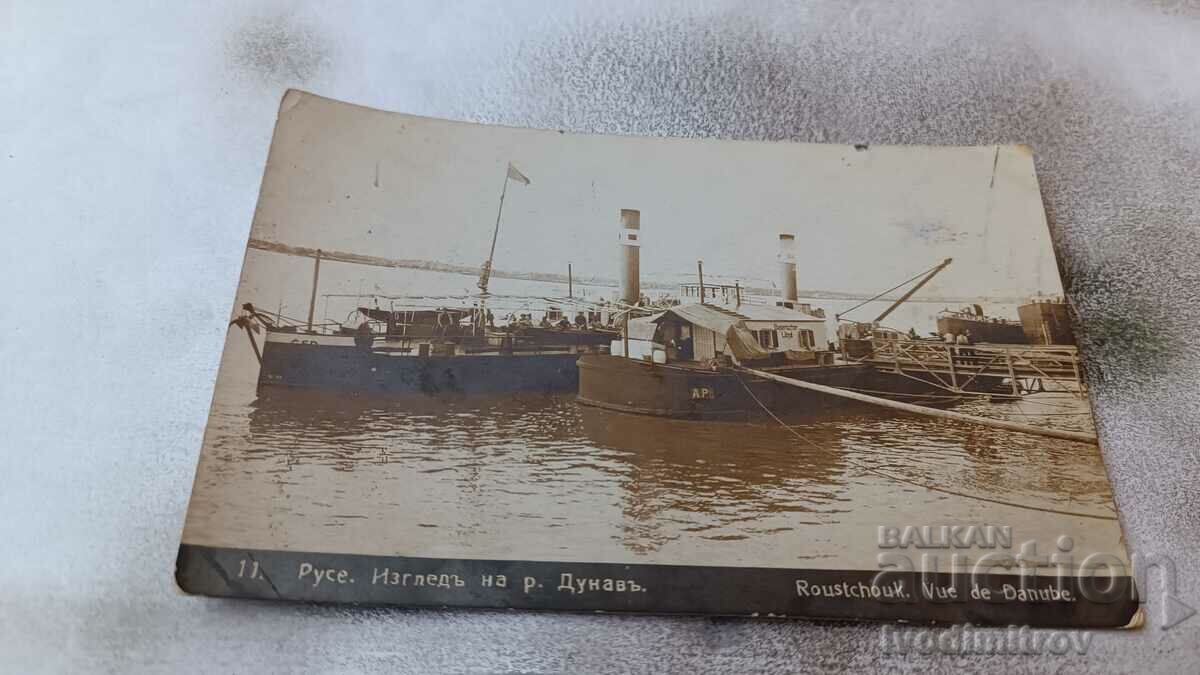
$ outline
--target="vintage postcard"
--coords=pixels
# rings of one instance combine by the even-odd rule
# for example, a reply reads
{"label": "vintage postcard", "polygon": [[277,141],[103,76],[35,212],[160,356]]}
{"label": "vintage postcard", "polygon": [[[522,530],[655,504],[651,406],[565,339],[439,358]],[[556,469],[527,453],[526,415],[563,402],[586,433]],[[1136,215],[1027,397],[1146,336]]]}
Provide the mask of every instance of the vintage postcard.
{"label": "vintage postcard", "polygon": [[226,342],[178,559],[177,582],[187,592],[217,596],[376,604],[811,617],[1009,625],[1125,626],[1135,621],[1138,604],[1029,148],[1023,147],[881,147],[597,136],[460,123],[373,110],[290,90],[280,107]]}

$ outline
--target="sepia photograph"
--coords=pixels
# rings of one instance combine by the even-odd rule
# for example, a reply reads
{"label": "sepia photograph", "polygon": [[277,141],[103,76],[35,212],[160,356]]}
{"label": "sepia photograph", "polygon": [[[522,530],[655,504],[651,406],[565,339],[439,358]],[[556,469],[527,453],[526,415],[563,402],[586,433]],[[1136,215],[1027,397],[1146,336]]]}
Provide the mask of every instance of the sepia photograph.
{"label": "sepia photograph", "polygon": [[1200,673],[1200,189],[1200,1],[1049,2],[634,0],[76,2],[15,0],[0,10],[0,258],[0,434],[1,575],[9,582],[0,611],[0,672],[469,673]]}
{"label": "sepia photograph", "polygon": [[1089,388],[1044,211],[1032,149],[1017,144],[968,147],[812,144],[587,135],[456,122],[374,110],[291,89],[281,102],[243,263],[182,538],[175,578],[189,594],[326,602],[821,618],[988,625],[1125,626],[1137,623],[1138,599],[1093,418]]}

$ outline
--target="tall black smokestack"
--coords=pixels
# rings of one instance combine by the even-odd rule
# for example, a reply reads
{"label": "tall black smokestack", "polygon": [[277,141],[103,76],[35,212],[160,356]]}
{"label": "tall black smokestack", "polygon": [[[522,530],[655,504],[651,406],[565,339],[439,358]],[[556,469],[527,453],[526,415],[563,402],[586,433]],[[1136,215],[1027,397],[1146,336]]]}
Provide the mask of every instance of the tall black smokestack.
{"label": "tall black smokestack", "polygon": [[621,229],[619,238],[621,251],[621,272],[620,276],[621,292],[621,301],[629,305],[636,305],[641,298],[640,287],[640,211],[632,209],[622,209],[620,213]]}
{"label": "tall black smokestack", "polygon": [[793,308],[798,299],[798,292],[796,270],[795,245],[795,237],[791,234],[779,234],[779,251],[780,285],[782,296],[781,304]]}

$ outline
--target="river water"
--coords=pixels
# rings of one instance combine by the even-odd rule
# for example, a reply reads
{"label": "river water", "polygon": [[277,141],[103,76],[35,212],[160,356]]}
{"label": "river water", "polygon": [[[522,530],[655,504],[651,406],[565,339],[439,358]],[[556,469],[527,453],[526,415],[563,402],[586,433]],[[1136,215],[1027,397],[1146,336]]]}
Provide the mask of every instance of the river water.
{"label": "river water", "polygon": [[[1050,513],[1038,509],[1113,516],[1110,488],[1097,450],[1093,446],[932,419],[863,410],[788,430],[778,425],[674,421],[579,406],[571,396],[515,396],[499,398],[367,400],[320,392],[280,392],[241,401],[219,398],[214,406],[184,538],[190,543],[271,549],[472,558],[805,567],[873,567],[878,526],[982,524],[1009,525],[1018,541],[1033,539],[1048,547],[1062,534],[1073,536],[1077,549],[1119,553],[1116,522]],[[1087,407],[1068,395],[1046,396],[1018,404],[970,404],[1033,413],[1052,411],[1060,427]]]}

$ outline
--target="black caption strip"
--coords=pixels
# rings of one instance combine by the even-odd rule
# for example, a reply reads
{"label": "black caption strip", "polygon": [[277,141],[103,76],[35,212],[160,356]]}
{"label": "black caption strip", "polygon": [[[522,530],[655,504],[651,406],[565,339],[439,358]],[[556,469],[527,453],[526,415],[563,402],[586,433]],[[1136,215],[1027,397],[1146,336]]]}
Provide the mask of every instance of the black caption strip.
{"label": "black caption strip", "polygon": [[1119,627],[1127,625],[1139,607],[1130,576],[1057,578],[1045,573],[1025,580],[1014,574],[962,574],[659,565],[444,559],[232,549],[183,544],[178,554],[176,580],[185,592],[211,596],[417,607],[462,607],[852,619],[988,625]]}

